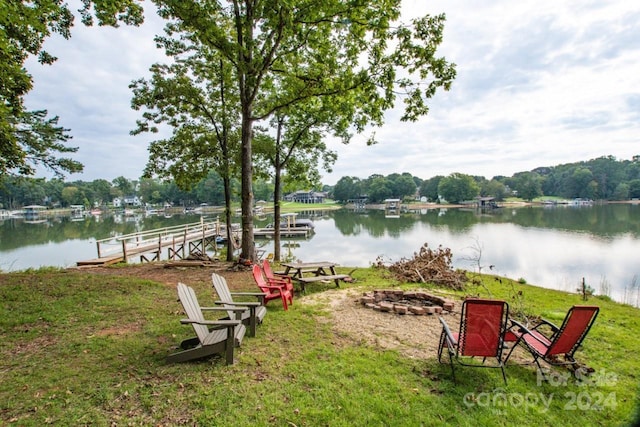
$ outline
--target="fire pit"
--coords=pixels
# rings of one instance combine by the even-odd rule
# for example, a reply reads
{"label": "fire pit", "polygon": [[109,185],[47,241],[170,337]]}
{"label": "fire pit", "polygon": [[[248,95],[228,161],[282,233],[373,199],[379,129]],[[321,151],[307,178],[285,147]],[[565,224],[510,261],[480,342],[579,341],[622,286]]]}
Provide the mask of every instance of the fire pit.
{"label": "fire pit", "polygon": [[409,314],[420,315],[427,315],[440,314],[444,311],[449,313],[453,310],[455,305],[453,301],[447,300],[441,297],[432,295],[425,292],[419,291],[385,290],[375,290],[373,291],[364,293],[360,298],[360,302],[363,306],[377,311],[393,313],[401,315]]}

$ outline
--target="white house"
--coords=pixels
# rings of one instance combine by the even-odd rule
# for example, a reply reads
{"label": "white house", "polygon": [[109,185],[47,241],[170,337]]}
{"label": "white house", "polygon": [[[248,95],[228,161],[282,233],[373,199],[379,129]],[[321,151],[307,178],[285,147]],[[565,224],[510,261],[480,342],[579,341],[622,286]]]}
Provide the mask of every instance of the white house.
{"label": "white house", "polygon": [[138,207],[142,206],[142,201],[138,196],[132,195],[121,198],[118,197],[113,199],[113,208],[128,207]]}

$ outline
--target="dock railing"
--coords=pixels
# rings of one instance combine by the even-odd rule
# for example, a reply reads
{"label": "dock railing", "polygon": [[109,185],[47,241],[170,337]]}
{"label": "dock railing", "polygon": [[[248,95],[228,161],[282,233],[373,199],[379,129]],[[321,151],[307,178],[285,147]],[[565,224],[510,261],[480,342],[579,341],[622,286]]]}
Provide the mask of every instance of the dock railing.
{"label": "dock railing", "polygon": [[221,235],[221,225],[219,220],[206,222],[202,218],[200,222],[186,224],[138,232],[96,240],[98,258],[102,258],[120,254],[122,254],[125,261],[128,256],[144,252],[155,252],[160,253],[163,247],[170,246],[183,246],[189,241],[197,240],[200,235],[203,240],[212,235]]}

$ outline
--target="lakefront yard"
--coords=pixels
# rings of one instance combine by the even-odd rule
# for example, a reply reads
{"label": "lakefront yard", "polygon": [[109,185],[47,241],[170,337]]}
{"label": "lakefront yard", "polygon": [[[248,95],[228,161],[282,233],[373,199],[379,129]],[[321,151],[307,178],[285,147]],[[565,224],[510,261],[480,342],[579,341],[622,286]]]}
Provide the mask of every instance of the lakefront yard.
{"label": "lakefront yard", "polygon": [[560,324],[570,306],[585,303],[581,296],[525,285],[502,278],[482,275],[482,283],[457,292],[414,283],[398,283],[383,270],[374,268],[341,268],[339,272],[352,272],[355,281],[335,289],[335,284],[308,284],[306,294],[297,296],[288,312],[273,301],[256,337],[246,337],[235,353],[235,363],[227,367],[221,357],[180,364],[166,364],[165,359],[183,339],[193,336],[191,327],[179,324],[184,315],[175,290],[178,280],[195,288],[202,306],[211,305],[216,298],[209,277],[214,271],[224,276],[233,290],[255,290],[249,270],[233,271],[225,262],[209,267],[167,269],[160,264],[78,270],[45,269],[0,275],[0,332],[2,336],[0,382],[0,425],[294,425],[299,426],[408,425],[631,425],[638,420],[637,352],[640,348],[640,309],[616,303],[606,298],[591,297],[586,303],[600,306],[600,314],[575,358],[594,371],[586,375],[555,367],[548,382],[542,381],[525,353],[517,350],[514,364],[506,365],[507,386],[498,370],[457,367],[457,382],[453,383],[449,366],[437,363],[437,340],[441,328],[436,316],[397,315],[364,309],[357,301],[358,296],[371,289],[425,289],[457,302],[453,313],[445,317],[455,327],[464,294],[506,299],[514,313],[538,315]]}

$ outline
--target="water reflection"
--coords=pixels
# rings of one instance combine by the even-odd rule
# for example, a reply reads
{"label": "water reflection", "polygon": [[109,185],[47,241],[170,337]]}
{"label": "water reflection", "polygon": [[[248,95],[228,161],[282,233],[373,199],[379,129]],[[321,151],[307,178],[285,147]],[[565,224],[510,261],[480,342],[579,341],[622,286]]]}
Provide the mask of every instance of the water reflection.
{"label": "water reflection", "polygon": [[317,234],[312,243],[300,247],[294,254],[301,259],[339,259],[343,265],[367,266],[379,257],[389,261],[412,257],[424,242],[433,248],[440,245],[451,248],[454,254],[454,266],[471,270],[483,265],[485,273],[492,264],[494,273],[555,289],[574,291],[584,277],[588,285],[600,293],[606,293],[620,301],[628,299],[624,296],[637,291],[640,268],[637,262],[637,252],[640,248],[640,206],[627,204],[586,207],[526,208],[502,209],[485,212],[464,209],[432,210],[407,213],[396,219],[386,219],[382,211],[357,213],[342,211],[331,214],[335,224],[317,222]]}
{"label": "water reflection", "polygon": [[[403,212],[398,218],[388,218],[383,211],[311,211],[299,214],[313,219],[316,225],[315,232],[309,239],[283,239],[282,255],[303,260],[333,260],[344,266],[367,267],[379,257],[389,261],[410,258],[425,243],[434,248],[441,245],[452,249],[455,267],[469,269],[493,265],[493,273],[551,288],[573,291],[584,277],[588,285],[601,292],[609,287],[611,296],[622,301],[637,281],[640,270],[636,259],[640,245],[640,205],[620,204],[585,207],[527,208],[501,209],[485,212],[461,209],[434,209]],[[120,216],[87,217],[79,221],[68,218],[54,218],[43,223],[31,224],[16,219],[0,221],[0,270],[15,270],[44,265],[71,266],[78,260],[96,257],[95,240],[140,231],[200,221],[199,215],[175,215],[170,218],[140,215],[128,217]],[[272,240],[257,240],[256,246],[268,253],[273,251]],[[255,221],[259,228],[272,221],[271,217]]]}

